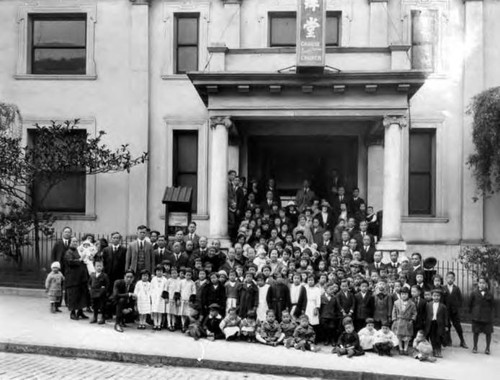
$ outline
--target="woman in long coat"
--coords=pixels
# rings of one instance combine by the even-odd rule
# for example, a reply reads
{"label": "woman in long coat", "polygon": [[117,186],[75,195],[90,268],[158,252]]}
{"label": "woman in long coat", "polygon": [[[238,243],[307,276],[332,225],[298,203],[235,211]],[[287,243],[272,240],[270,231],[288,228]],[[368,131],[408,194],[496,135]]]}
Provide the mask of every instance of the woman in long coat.
{"label": "woman in long coat", "polygon": [[66,282],[65,282],[67,297],[67,305],[70,312],[70,318],[76,320],[79,318],[88,319],[88,317],[83,313],[83,309],[88,305],[87,292],[88,274],[86,266],[77,250],[78,244],[78,239],[74,236],[71,240],[69,248],[65,254],[65,274]]}

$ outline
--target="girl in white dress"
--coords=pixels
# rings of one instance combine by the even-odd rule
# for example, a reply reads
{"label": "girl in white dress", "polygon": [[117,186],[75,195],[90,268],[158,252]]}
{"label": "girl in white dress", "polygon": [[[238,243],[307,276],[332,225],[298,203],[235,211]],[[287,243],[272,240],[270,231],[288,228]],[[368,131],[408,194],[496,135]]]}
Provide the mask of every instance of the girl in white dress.
{"label": "girl in white dress", "polygon": [[196,287],[195,283],[192,279],[192,270],[189,268],[185,270],[185,278],[180,281],[180,302],[181,302],[179,315],[181,315],[182,321],[182,333],[186,332],[189,324],[189,318],[193,310],[192,306],[196,301]]}
{"label": "girl in white dress", "polygon": [[146,316],[151,313],[151,285],[149,279],[150,273],[146,270],[141,270],[141,280],[136,283],[134,293],[136,296],[137,309],[139,314],[139,324],[138,329],[146,329]]}
{"label": "girl in white dress", "polygon": [[258,300],[257,315],[257,319],[258,323],[266,321],[266,314],[269,308],[268,306],[267,297],[270,286],[269,284],[266,284],[264,275],[260,273],[256,276],[256,280],[258,287]]}
{"label": "girl in white dress", "polygon": [[165,312],[165,300],[162,296],[165,294],[162,292],[166,291],[167,279],[163,275],[164,267],[158,264],[155,269],[155,276],[152,277],[151,282],[151,305],[152,317],[154,325],[153,330],[161,330],[162,319]]}
{"label": "girl in white dress", "polygon": [[315,331],[317,337],[318,336],[319,320],[319,311],[321,304],[321,289],[315,285],[315,279],[313,275],[309,275],[307,282],[306,290],[307,300],[305,314],[308,316],[310,325],[311,325]]}
{"label": "girl in white dress", "polygon": [[166,306],[167,322],[168,329],[171,331],[175,331],[175,324],[176,318],[179,314],[180,308],[180,280],[178,276],[177,268],[173,267],[171,270],[171,276],[167,283],[167,291],[169,295],[169,299]]}

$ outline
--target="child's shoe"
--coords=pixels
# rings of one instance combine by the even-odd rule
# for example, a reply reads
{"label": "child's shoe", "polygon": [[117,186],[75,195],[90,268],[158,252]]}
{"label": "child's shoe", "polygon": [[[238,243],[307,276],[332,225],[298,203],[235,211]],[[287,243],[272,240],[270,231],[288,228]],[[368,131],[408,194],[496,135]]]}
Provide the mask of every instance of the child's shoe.
{"label": "child's shoe", "polygon": [[103,314],[99,314],[98,316],[98,320],[97,323],[101,325],[104,324],[105,324],[105,322]]}
{"label": "child's shoe", "polygon": [[472,352],[472,353],[476,354],[478,352],[477,347],[473,347]]}
{"label": "child's shoe", "polygon": [[93,315],[90,320],[89,323],[91,324],[95,324],[97,321],[97,319],[95,315]]}
{"label": "child's shoe", "polygon": [[348,358],[352,358],[354,355],[354,350],[348,350],[347,355]]}
{"label": "child's shoe", "polygon": [[490,355],[490,349],[488,348],[485,349],[485,354],[488,355]]}
{"label": "child's shoe", "polygon": [[50,307],[50,311],[51,313],[55,313],[56,312],[56,308],[54,303],[51,303]]}

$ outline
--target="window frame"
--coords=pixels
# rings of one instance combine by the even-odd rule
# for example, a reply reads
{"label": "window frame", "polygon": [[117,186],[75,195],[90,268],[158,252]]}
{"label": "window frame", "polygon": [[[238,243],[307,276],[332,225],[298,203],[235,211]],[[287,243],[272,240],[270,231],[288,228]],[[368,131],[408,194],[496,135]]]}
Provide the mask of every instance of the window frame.
{"label": "window frame", "polygon": [[[97,219],[96,210],[97,179],[95,175],[86,175],[85,194],[85,212],[52,212],[51,214],[60,220],[72,220],[93,221]],[[53,119],[59,122],[74,119],[74,117],[68,117],[64,118],[58,117],[43,117],[41,118],[27,115],[23,120],[22,123],[23,134],[22,132],[22,146],[27,146],[29,143],[29,137],[30,131],[36,129],[35,124],[44,125],[49,125]],[[77,130],[81,130],[91,134],[97,134],[96,120],[92,117],[80,117]],[[30,190],[31,189],[26,188],[24,190],[28,195]]]}
{"label": "window frame", "polygon": [[[172,182],[174,186],[180,186],[178,182],[179,175],[196,175],[196,187],[193,194],[195,198],[194,206],[191,213],[196,214],[198,210],[198,200],[197,200],[199,176],[199,166],[198,168],[199,154],[198,149],[200,137],[199,135],[199,131],[195,129],[185,130],[187,129],[177,129],[172,131],[173,147],[172,173],[173,177]],[[195,136],[196,140],[196,169],[193,171],[179,171],[179,135],[190,135]]]}
{"label": "window frame", "polygon": [[[174,74],[179,75],[185,75],[187,72],[179,72],[178,68],[179,64],[179,46],[184,47],[196,47],[196,60],[197,62],[195,71],[199,70],[200,64],[200,25],[200,18],[201,16],[199,12],[175,12],[174,15]],[[196,30],[197,41],[196,44],[183,44],[179,45],[178,38],[178,20],[181,18],[196,19],[197,32]]]}
{"label": "window frame", "polygon": [[[20,80],[93,80],[97,78],[96,72],[95,55],[95,24],[97,20],[97,4],[82,4],[72,3],[64,6],[58,5],[27,5],[19,6],[17,19],[18,29],[18,55],[16,69],[14,76],[15,79]],[[85,15],[86,19],[86,70],[85,74],[31,74],[31,36],[30,17],[46,17],[63,15],[66,14]]]}
{"label": "window frame", "polygon": [[[436,217],[436,204],[437,184],[436,177],[437,173],[436,156],[436,149],[437,131],[433,128],[420,128],[416,129],[410,129],[408,136],[408,201],[407,205],[408,209],[408,216],[413,217]],[[430,135],[430,144],[429,148],[430,160],[430,171],[412,171],[411,164],[411,139],[412,135],[417,135],[419,134]],[[429,212],[419,212],[411,209],[412,189],[410,185],[411,181],[412,175],[428,175],[430,178],[429,185],[430,207]]]}
{"label": "window frame", "polygon": [[[80,73],[76,74],[72,73],[55,73],[51,74],[41,73],[36,73],[34,67],[34,58],[36,49],[85,49],[85,56],[87,56],[87,28],[88,30],[87,21],[87,13],[60,13],[56,14],[52,13],[30,13],[28,16],[28,50],[29,48],[28,56],[29,74],[36,75],[86,75],[87,69],[87,61],[85,64],[84,73]],[[85,28],[84,32],[85,36],[85,41],[83,46],[78,46],[78,47],[67,45],[35,46],[34,37],[34,22],[39,20],[54,21],[68,21],[72,19],[80,21],[85,21]]]}
{"label": "window frame", "polygon": [[[294,38],[294,44],[279,44],[274,45],[272,42],[272,30],[273,24],[272,22],[273,18],[288,18],[293,17],[295,20],[295,26],[297,22],[297,11],[268,11],[268,47],[276,48],[283,47],[296,47],[297,35],[297,28],[293,34]],[[341,46],[341,32],[342,28],[341,24],[342,20],[342,11],[330,11],[326,10],[326,21],[329,17],[333,17],[337,18],[337,43],[335,44],[327,43],[328,36],[325,28],[325,48],[333,47],[337,47]]]}

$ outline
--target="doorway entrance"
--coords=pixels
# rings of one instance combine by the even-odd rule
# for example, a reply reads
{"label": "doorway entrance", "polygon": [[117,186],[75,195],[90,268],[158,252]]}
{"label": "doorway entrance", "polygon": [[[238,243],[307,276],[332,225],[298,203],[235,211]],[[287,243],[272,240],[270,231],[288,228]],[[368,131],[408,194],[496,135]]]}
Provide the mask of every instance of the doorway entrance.
{"label": "doorway entrance", "polygon": [[294,196],[296,192],[302,185],[304,179],[310,179],[312,188],[318,196],[325,197],[330,190],[332,172],[335,168],[345,184],[347,192],[357,186],[358,176],[358,136],[333,136],[329,135],[299,136],[248,136],[248,178],[263,181],[270,178],[274,178],[280,196]]}

